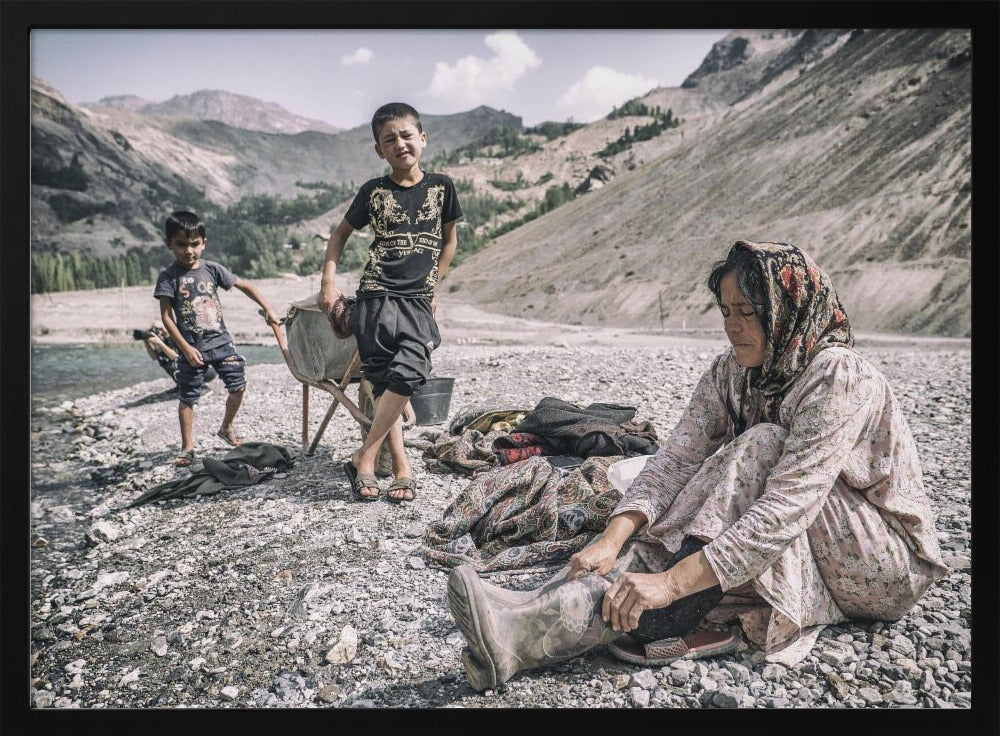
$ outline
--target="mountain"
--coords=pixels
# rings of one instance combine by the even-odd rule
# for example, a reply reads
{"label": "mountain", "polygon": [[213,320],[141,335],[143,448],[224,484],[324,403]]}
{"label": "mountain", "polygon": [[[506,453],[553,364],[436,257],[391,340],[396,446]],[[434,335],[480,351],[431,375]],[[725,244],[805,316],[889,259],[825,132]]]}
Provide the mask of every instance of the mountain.
{"label": "mountain", "polygon": [[296,115],[275,103],[263,101],[252,97],[219,90],[202,90],[186,95],[177,95],[163,102],[149,102],[130,95],[104,98],[97,103],[88,103],[83,105],[92,109],[108,108],[129,110],[146,115],[160,115],[216,121],[238,128],[269,133],[294,134],[311,130],[335,135],[340,129],[325,122]]}
{"label": "mountain", "polygon": [[199,188],[158,161],[148,158],[134,148],[124,136],[94,123],[85,109],[71,105],[57,91],[40,80],[31,79],[31,244],[34,251],[77,251],[103,255],[120,252],[133,245],[150,246],[161,242],[160,228],[164,212],[174,207],[186,207],[202,200]]}
{"label": "mountain", "polygon": [[[722,39],[682,88],[653,90],[644,100],[672,100],[675,111],[688,104],[701,122],[695,131],[686,123],[653,140],[661,151],[648,149],[630,170],[619,153],[619,173],[610,182],[498,238],[493,245],[467,259],[449,275],[450,289],[493,310],[563,322],[660,327],[702,326],[719,327],[719,319],[704,281],[711,266],[736,239],[787,241],[803,247],[829,272],[857,330],[959,336],[970,335],[971,183],[971,39],[967,30],[872,30],[819,32],[737,31]],[[606,120],[566,137],[589,135]]]}

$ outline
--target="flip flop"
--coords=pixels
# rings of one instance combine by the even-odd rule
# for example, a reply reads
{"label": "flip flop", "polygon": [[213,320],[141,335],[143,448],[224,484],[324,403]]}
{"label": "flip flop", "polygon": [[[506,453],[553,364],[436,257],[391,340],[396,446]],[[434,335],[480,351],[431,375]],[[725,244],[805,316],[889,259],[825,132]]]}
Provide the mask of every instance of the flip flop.
{"label": "flip flop", "polygon": [[244,440],[243,438],[236,434],[234,430],[230,428],[229,430],[220,429],[216,434],[216,436],[222,439],[231,446],[235,447],[240,445]]}
{"label": "flip flop", "polygon": [[609,649],[614,656],[629,663],[646,666],[662,666],[681,659],[697,659],[719,655],[735,651],[739,645],[742,637],[740,627],[732,627],[729,631],[702,630],[696,631],[684,637],[672,637],[652,642],[644,645],[627,634],[609,644]]}
{"label": "flip flop", "polygon": [[[411,477],[397,478],[387,489],[387,501],[398,504],[407,501],[412,501],[417,497],[415,480]],[[401,498],[388,495],[388,493],[394,490],[400,490],[402,489],[409,490],[412,495],[408,498]]]}
{"label": "flip flop", "polygon": [[[376,478],[372,475],[359,475],[355,467],[350,460],[342,462],[342,467],[347,478],[350,484],[352,493],[357,500],[368,502],[375,501],[380,497],[381,491]],[[361,488],[376,488],[379,492],[372,496],[366,496],[361,493]]]}
{"label": "flip flop", "polygon": [[195,451],[191,449],[189,450],[183,450],[175,457],[174,464],[175,467],[188,467],[192,465],[195,459]]}

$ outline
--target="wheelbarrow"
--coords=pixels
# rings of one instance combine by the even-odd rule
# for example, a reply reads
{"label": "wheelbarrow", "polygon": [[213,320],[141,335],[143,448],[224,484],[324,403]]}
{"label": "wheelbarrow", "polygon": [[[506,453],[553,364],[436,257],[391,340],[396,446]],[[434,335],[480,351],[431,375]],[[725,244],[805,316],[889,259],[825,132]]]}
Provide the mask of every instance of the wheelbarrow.
{"label": "wheelbarrow", "polygon": [[[290,304],[287,315],[277,323],[270,323],[285,362],[293,377],[302,384],[302,445],[308,455],[313,455],[336,409],[342,405],[359,424],[364,435],[371,426],[371,418],[344,392],[351,382],[366,383],[365,387],[359,386],[359,400],[364,396],[366,387],[370,398],[370,386],[359,373],[360,359],[355,338],[340,339],[335,335],[325,314],[318,306],[317,294]],[[324,391],[333,397],[324,417],[311,440],[309,434],[310,387]],[[415,417],[409,401],[403,411],[404,429],[414,425]]]}

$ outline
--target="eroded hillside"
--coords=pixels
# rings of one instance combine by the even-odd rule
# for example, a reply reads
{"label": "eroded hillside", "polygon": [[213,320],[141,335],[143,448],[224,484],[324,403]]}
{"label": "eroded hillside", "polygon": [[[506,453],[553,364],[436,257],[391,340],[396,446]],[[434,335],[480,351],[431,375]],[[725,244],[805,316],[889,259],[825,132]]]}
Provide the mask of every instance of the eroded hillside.
{"label": "eroded hillside", "polygon": [[[611,183],[509,233],[456,269],[449,277],[453,291],[497,310],[569,322],[660,326],[716,326],[718,319],[703,281],[710,266],[737,239],[782,240],[800,245],[830,272],[857,330],[962,336],[970,335],[971,171],[971,40],[965,31],[925,30],[814,33],[809,48],[797,47],[804,33],[771,52],[771,74],[747,73],[748,62],[704,73],[693,88],[658,92],[681,100],[686,93],[723,97],[729,105],[720,118],[648,163],[622,172]],[[741,51],[750,59],[764,57],[752,48],[759,31]]]}

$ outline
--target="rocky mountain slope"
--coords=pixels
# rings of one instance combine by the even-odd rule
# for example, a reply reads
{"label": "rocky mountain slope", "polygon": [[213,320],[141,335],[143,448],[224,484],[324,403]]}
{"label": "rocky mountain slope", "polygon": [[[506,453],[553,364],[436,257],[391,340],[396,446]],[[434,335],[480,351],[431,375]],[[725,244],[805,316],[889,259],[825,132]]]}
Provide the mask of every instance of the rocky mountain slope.
{"label": "rocky mountain slope", "polygon": [[[701,130],[684,125],[654,140],[662,151],[647,150],[645,163],[621,172],[611,183],[509,233],[458,267],[448,278],[457,295],[511,314],[537,315],[553,321],[660,326],[673,327],[716,326],[719,322],[704,281],[710,266],[737,239],[782,240],[801,245],[830,273],[857,330],[964,336],[970,335],[971,175],[971,41],[967,31],[923,30],[782,33],[737,31],[725,38],[680,89],[653,91],[648,100],[689,101],[702,117]],[[607,120],[573,134],[592,135]]]}
{"label": "rocky mountain slope", "polygon": [[89,103],[84,106],[94,109],[105,107],[130,110],[147,115],[163,115],[217,121],[233,127],[271,133],[294,134],[310,130],[331,134],[342,130],[325,122],[296,115],[279,105],[247,96],[219,90],[201,90],[187,95],[176,95],[163,102],[147,102],[133,96],[104,98],[96,103]]}
{"label": "rocky mountain slope", "polygon": [[[154,222],[161,220],[165,209],[176,206],[186,206],[200,198],[200,192],[188,179],[139,151],[120,133],[93,123],[88,112],[69,103],[54,89],[39,80],[31,81],[31,234],[32,248],[37,251],[81,251],[102,254],[119,251],[130,245],[151,245],[160,241]],[[217,155],[204,163],[207,169],[219,160]]]}

